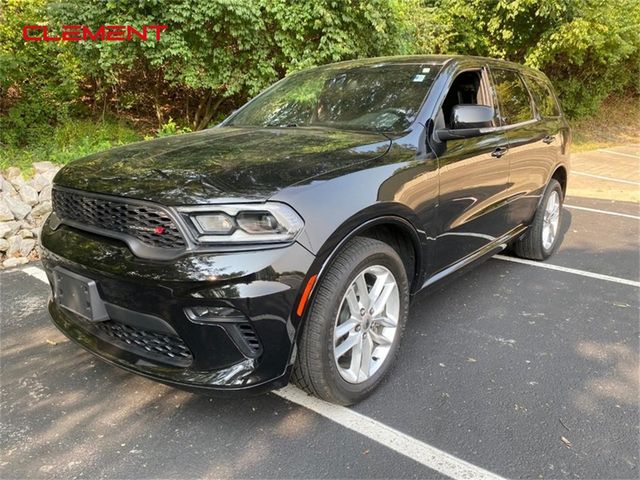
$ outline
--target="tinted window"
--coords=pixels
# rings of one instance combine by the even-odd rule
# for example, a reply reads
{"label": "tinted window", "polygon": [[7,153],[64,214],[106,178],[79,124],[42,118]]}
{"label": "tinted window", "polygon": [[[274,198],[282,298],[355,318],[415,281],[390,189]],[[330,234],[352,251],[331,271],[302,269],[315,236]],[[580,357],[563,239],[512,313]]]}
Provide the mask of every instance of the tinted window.
{"label": "tinted window", "polygon": [[552,117],[559,116],[560,114],[558,106],[554,97],[547,85],[541,80],[533,77],[527,77],[526,80],[535,101],[539,114],[543,117]]}
{"label": "tinted window", "polygon": [[[454,105],[481,105],[494,108],[494,103],[488,75],[486,70],[474,70],[472,71],[465,71],[457,75],[449,90],[441,108],[442,114],[442,119],[435,121],[444,122],[445,128],[451,128],[451,116]],[[494,122],[494,126],[498,124],[497,114]]]}
{"label": "tinted window", "polygon": [[502,121],[504,125],[511,125],[533,119],[534,117],[530,96],[523,82],[520,77],[516,72],[508,70],[494,70],[494,75],[496,91],[500,105]]}
{"label": "tinted window", "polygon": [[348,67],[335,65],[308,70],[292,75],[259,96],[230,120],[230,125],[266,127],[292,127],[321,126],[365,130],[399,131],[408,127],[413,121],[440,67],[426,64],[384,64]]}

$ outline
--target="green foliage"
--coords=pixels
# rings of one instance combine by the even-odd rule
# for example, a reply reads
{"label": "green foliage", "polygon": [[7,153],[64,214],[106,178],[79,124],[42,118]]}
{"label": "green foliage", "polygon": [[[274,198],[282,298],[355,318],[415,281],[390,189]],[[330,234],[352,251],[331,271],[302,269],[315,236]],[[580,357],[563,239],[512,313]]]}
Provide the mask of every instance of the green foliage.
{"label": "green foliage", "polygon": [[[3,162],[33,154],[58,161],[138,136],[106,134],[84,128],[85,121],[70,121],[79,118],[108,119],[101,124],[114,125],[109,116],[132,119],[139,125],[155,125],[160,136],[200,129],[224,118],[227,114],[283,75],[308,67],[352,58],[415,53],[454,53],[493,56],[529,64],[544,71],[555,84],[566,112],[575,118],[591,115],[610,95],[629,95],[635,102],[640,94],[640,2],[636,0],[323,0],[297,3],[285,0],[71,0],[0,0],[0,157]],[[101,25],[168,25],[160,41],[102,42],[23,42],[22,27],[29,24],[49,25],[55,35],[62,24],[84,24],[94,29]],[[71,125],[87,136],[55,140]],[[62,141],[73,145],[67,154]]]}
{"label": "green foliage", "polygon": [[[177,125],[171,117],[170,117],[168,121],[161,126],[157,131],[155,137],[158,138],[165,137],[178,134],[182,134],[191,132],[191,129],[188,127],[181,127]],[[145,136],[145,140],[155,138],[152,136]]]}
{"label": "green foliage", "polygon": [[43,136],[23,147],[12,145],[0,149],[0,171],[12,166],[17,166],[22,169],[28,169],[31,164],[36,161],[49,161],[62,164],[81,157],[116,146],[142,140],[142,136],[126,123],[108,118],[104,121],[95,122],[87,119],[63,120],[50,130],[48,136]]}
{"label": "green foliage", "polygon": [[390,0],[290,2],[283,0],[206,0],[148,1],[142,4],[137,0],[123,0],[116,2],[97,0],[78,0],[63,3],[50,11],[58,24],[83,23],[90,25],[115,24],[140,26],[161,23],[169,25],[160,42],[80,42],[72,45],[83,66],[85,75],[100,78],[103,87],[121,85],[128,80],[125,72],[134,71],[146,79],[146,89],[157,92],[153,99],[158,123],[163,123],[160,93],[165,87],[180,90],[185,99],[185,119],[196,129],[204,128],[214,119],[224,101],[235,97],[246,98],[254,95],[288,72],[314,65],[362,56],[373,56],[397,51],[399,47],[398,32],[399,24],[395,20],[394,2]]}
{"label": "green foliage", "polygon": [[403,47],[403,25],[400,18],[399,2],[384,0],[362,1],[336,1],[322,0],[311,2],[292,2],[285,0],[261,0],[260,4],[266,18],[268,28],[265,34],[272,32],[272,51],[276,53],[277,65],[287,73],[309,67],[359,57],[369,57],[402,53]]}
{"label": "green foliage", "polygon": [[43,41],[36,46],[32,43],[27,43],[22,40],[22,26],[47,22],[47,18],[44,11],[45,0],[7,0],[0,7],[0,144],[21,145],[49,135],[52,127],[57,122],[66,118],[78,94],[78,83],[80,79],[78,60],[64,44]]}
{"label": "green foliage", "polygon": [[529,0],[438,0],[430,8],[419,2],[413,2],[414,20],[413,25],[414,53],[449,53],[472,54],[502,58],[526,64],[543,70],[551,79],[559,92],[565,110],[570,116],[577,117],[593,114],[605,98],[613,93],[628,91],[636,95],[640,94],[640,3],[636,0],[565,0],[561,1]]}

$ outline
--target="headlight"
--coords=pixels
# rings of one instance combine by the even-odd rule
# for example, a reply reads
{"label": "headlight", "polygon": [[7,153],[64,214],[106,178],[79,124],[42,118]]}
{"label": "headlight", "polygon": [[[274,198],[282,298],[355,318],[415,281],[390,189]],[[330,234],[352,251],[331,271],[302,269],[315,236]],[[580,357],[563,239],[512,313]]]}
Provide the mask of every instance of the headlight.
{"label": "headlight", "polygon": [[229,234],[235,229],[233,219],[223,213],[215,213],[211,214],[197,215],[192,217],[200,231],[212,234]]}
{"label": "headlight", "polygon": [[195,230],[198,242],[203,243],[272,243],[292,241],[303,227],[303,221],[293,209],[281,203],[270,202],[262,204],[238,204],[184,207],[177,208],[188,220]]}

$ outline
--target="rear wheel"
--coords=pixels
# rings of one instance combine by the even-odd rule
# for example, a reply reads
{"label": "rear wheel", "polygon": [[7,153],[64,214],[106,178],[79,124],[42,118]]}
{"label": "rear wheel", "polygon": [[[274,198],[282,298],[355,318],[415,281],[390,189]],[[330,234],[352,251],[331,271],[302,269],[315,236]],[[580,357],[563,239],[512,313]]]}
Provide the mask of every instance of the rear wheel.
{"label": "rear wheel", "polygon": [[409,292],[407,276],[402,260],[393,248],[378,240],[358,236],[342,250],[323,276],[319,286],[298,343],[298,354],[294,368],[293,379],[296,384],[308,392],[330,402],[347,405],[358,402],[374,390],[389,370],[397,351],[408,314]]}
{"label": "rear wheel", "polygon": [[562,189],[558,181],[553,179],[549,182],[542,200],[535,214],[533,222],[525,234],[517,240],[513,245],[513,251],[519,257],[536,260],[543,260],[549,258],[559,244],[559,234],[563,200],[563,194]]}

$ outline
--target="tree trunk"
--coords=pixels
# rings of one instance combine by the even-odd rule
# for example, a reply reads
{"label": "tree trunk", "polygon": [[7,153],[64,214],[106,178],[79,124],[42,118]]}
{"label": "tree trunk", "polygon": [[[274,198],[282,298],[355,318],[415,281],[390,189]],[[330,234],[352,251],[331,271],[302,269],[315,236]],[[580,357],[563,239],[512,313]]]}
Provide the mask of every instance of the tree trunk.
{"label": "tree trunk", "polygon": [[159,71],[154,87],[154,104],[155,112],[158,123],[158,128],[161,128],[164,123],[163,113],[162,111],[160,99],[160,93],[162,81],[162,77]]}
{"label": "tree trunk", "polygon": [[206,128],[210,122],[220,106],[224,99],[224,97],[220,96],[214,101],[212,101],[213,97],[213,94],[207,103],[206,109],[198,124],[195,129],[200,130]]}
{"label": "tree trunk", "polygon": [[207,105],[210,104],[212,97],[212,93],[209,89],[206,94],[201,97],[196,110],[192,126],[194,130],[198,130],[198,126],[201,122],[201,120],[205,113],[207,109]]}

